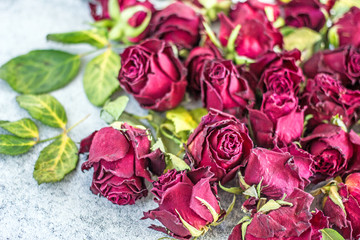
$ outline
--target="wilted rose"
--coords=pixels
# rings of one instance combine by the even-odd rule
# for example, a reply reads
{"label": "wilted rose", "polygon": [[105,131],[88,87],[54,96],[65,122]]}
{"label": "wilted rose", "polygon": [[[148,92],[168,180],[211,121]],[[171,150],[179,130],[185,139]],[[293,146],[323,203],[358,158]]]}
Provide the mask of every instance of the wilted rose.
{"label": "wilted rose", "polygon": [[143,108],[151,109],[159,111],[163,111],[171,109],[177,106],[182,100],[184,96],[187,84],[186,79],[186,75],[187,71],[178,58],[174,54],[172,47],[164,41],[160,40],[150,39],[138,45],[129,47],[121,54],[121,69],[118,77],[121,85],[127,92],[133,95]]}
{"label": "wilted rose", "polygon": [[231,60],[207,60],[204,66],[201,78],[201,93],[203,104],[208,109],[212,108],[227,112],[237,116],[242,116],[245,109],[253,105],[255,100],[255,96],[246,79],[240,75],[236,67]]}
{"label": "wilted rose", "polygon": [[355,123],[360,117],[360,91],[353,91],[345,88],[331,76],[326,74],[319,74],[313,79],[308,79],[307,85],[301,100],[301,104],[306,107],[305,115],[311,114],[312,116],[307,125],[308,130],[311,130],[318,125],[326,121],[330,121],[333,116],[338,115],[340,116],[347,127],[349,127]]}
{"label": "wilted rose", "polygon": [[[276,203],[273,199],[273,205],[279,206],[266,210],[261,208],[247,220],[235,226],[228,240],[237,240],[242,239],[244,235],[246,240],[266,239],[271,240],[281,239],[285,240],[296,239],[303,240],[312,239],[311,236],[319,234],[319,230],[317,230],[323,226],[322,219],[319,223],[317,220],[313,220],[314,225],[312,225],[312,218],[314,218],[310,212],[310,206],[314,198],[309,194],[299,189],[295,188],[293,192],[284,199],[288,204],[286,205],[276,205]],[[241,226],[244,224],[248,224],[246,228]]]}
{"label": "wilted rose", "polygon": [[335,177],[342,174],[355,171],[360,170],[360,157],[358,154],[360,150],[360,137],[355,132],[351,130],[350,133],[345,132],[341,127],[330,124],[322,124],[315,128],[313,132],[308,136],[302,139],[301,142],[304,149],[311,153],[314,157],[313,171],[315,174],[315,181],[322,180],[328,178]]}
{"label": "wilted rose", "polygon": [[309,181],[301,177],[299,168],[293,158],[293,155],[287,152],[281,152],[270,150],[263,148],[253,148],[249,156],[248,161],[244,174],[244,179],[247,184],[252,185],[261,183],[262,187],[262,194],[270,198],[279,199],[285,194],[290,195],[296,188],[303,189],[309,182]]}
{"label": "wilted rose", "polygon": [[304,65],[304,74],[310,78],[314,78],[318,73],[324,73],[332,75],[337,79],[341,80],[342,84],[348,88],[359,89],[360,85],[360,49],[349,45],[350,46],[345,46],[332,50],[328,50],[320,51],[314,54]]}
{"label": "wilted rose", "polygon": [[334,198],[329,197],[325,197],[324,202],[324,207],[323,207],[325,215],[330,217],[329,221],[332,226],[338,230],[345,239],[360,239],[360,173],[358,172],[349,175],[346,179],[344,183],[338,183],[337,186],[331,186],[332,190],[336,189],[334,193],[339,196],[341,203],[332,201]]}
{"label": "wilted rose", "polygon": [[257,76],[260,80],[258,84],[259,88],[264,92],[268,91],[272,91],[278,94],[283,94],[298,93],[300,84],[304,79],[301,68],[298,67],[297,62],[301,57],[301,51],[295,49],[291,51],[285,51],[281,53],[277,53],[270,51],[263,55],[254,63],[250,64],[250,71]]}
{"label": "wilted rose", "polygon": [[291,26],[298,28],[305,27],[312,29],[316,31],[320,31],[326,22],[326,18],[324,14],[324,10],[322,5],[319,0],[292,0],[287,3],[283,5],[284,12],[284,16],[286,25]]}
{"label": "wilted rose", "polygon": [[[264,19],[264,15],[267,19],[266,24],[268,25],[269,29],[273,29],[275,33],[277,31],[273,27],[269,22],[273,22],[278,18],[280,14],[280,10],[278,6],[274,4],[267,3],[258,1],[259,0],[249,0],[245,2],[239,2],[233,6],[229,14],[230,19],[231,19],[236,23],[240,24],[245,22],[246,20],[253,19],[257,19],[259,20]],[[268,14],[272,13],[272,15]],[[265,12],[268,11],[267,13]]]}
{"label": "wilted rose", "polygon": [[221,112],[216,110],[211,110],[202,120],[199,125],[189,137],[187,145],[189,157],[194,161],[194,168],[209,166],[211,171],[215,174],[214,178],[218,181],[225,183],[233,178],[238,169],[246,164],[246,160],[249,155],[253,145],[246,126],[233,116]]}
{"label": "wilted rose", "polygon": [[159,177],[158,181],[154,182],[152,192],[155,196],[155,202],[158,203],[159,207],[144,213],[143,220],[148,218],[160,221],[165,227],[150,225],[152,229],[163,232],[178,239],[189,239],[193,237],[197,237],[205,233],[210,225],[220,219],[224,213],[219,204],[217,194],[217,187],[209,180],[214,176],[207,168],[201,168],[187,172],[183,171],[178,173],[174,169]]}
{"label": "wilted rose", "polygon": [[273,50],[274,46],[282,47],[283,41],[281,33],[276,29],[268,19],[265,12],[256,7],[250,3],[246,2],[244,3],[239,3],[234,7],[236,8],[229,12],[230,19],[222,13],[219,14],[220,24],[219,40],[223,46],[227,46],[229,37],[236,26],[241,25],[239,33],[235,41],[235,50],[238,55],[254,59],[270,50]]}
{"label": "wilted rose", "polygon": [[[107,19],[111,19],[109,11],[109,0],[93,0],[89,2],[92,17],[97,21]],[[150,1],[146,0],[145,1],[131,0],[118,0],[119,8],[120,12],[128,8],[137,6],[141,6],[153,13],[155,12],[155,9]],[[140,26],[145,20],[147,16],[146,12],[140,10],[133,15],[129,18],[128,23],[130,26],[135,28]],[[146,38],[149,32],[149,26],[141,34],[136,37],[132,38],[128,38],[129,41],[136,43]]]}
{"label": "wilted rose", "polygon": [[360,47],[360,38],[359,34],[360,28],[360,9],[356,7],[352,7],[349,11],[332,26],[335,30],[338,36],[339,46],[351,45],[355,47]]}
{"label": "wilted rose", "polygon": [[283,94],[279,95],[272,92],[268,92],[263,95],[263,101],[260,110],[252,109],[248,109],[249,113],[249,118],[252,129],[256,129],[254,135],[257,145],[263,147],[273,147],[274,145],[285,146],[294,141],[299,140],[303,131],[304,117],[304,112],[298,105],[298,99],[292,94]]}
{"label": "wilted rose", "polygon": [[[109,127],[103,128],[82,141],[81,145],[80,154],[89,151],[88,160],[82,164],[82,170],[88,170],[92,167],[94,168],[93,181],[90,189],[95,194],[99,194],[105,197],[114,203],[119,205],[134,204],[136,200],[141,198],[147,195],[147,190],[143,180],[151,181],[151,176],[148,168],[159,165],[154,162],[162,161],[160,150],[150,153],[150,143],[147,132],[124,123],[119,130]],[[160,172],[164,169],[164,165],[161,169],[151,169],[156,172]]]}
{"label": "wilted rose", "polygon": [[201,47],[197,47],[191,50],[189,55],[186,60],[185,65],[187,67],[188,71],[188,77],[187,75],[188,85],[189,91],[193,93],[195,95],[199,93],[201,88],[201,84],[200,81],[203,70],[206,60],[223,59],[222,55],[221,54],[217,48],[212,44],[207,44],[207,46]]}
{"label": "wilted rose", "polygon": [[151,24],[151,33],[154,38],[161,39],[176,44],[178,47],[190,49],[197,44],[200,38],[199,32],[202,27],[202,22],[201,15],[193,10],[190,6],[178,1],[176,1],[164,9],[157,12],[152,19]]}

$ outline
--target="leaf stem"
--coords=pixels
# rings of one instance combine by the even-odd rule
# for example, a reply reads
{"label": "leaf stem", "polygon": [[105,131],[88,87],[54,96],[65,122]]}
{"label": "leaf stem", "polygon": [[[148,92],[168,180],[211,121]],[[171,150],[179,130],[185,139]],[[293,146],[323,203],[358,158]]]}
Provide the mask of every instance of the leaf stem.
{"label": "leaf stem", "polygon": [[102,49],[97,49],[87,52],[76,55],[80,57],[79,58],[85,57],[89,55],[104,49],[105,48],[100,48]]}
{"label": "leaf stem", "polygon": [[37,144],[40,143],[41,143],[53,140],[58,138],[63,135],[61,134],[58,135],[50,138],[48,138],[43,140],[39,140],[38,139]]}
{"label": "leaf stem", "polygon": [[82,119],[76,123],[71,127],[65,131],[63,132],[66,134],[72,130],[74,128],[87,119],[90,115],[89,113],[87,116],[86,116]]}

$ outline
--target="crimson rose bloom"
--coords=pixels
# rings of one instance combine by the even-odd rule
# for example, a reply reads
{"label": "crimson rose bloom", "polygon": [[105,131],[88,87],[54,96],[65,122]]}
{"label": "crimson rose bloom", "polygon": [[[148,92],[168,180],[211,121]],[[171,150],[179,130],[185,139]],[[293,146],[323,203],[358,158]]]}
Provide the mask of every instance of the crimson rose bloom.
{"label": "crimson rose bloom", "polygon": [[272,51],[270,51],[263,55],[254,63],[250,64],[250,71],[257,76],[261,80],[258,84],[259,88],[264,92],[268,91],[272,91],[278,94],[283,94],[297,93],[299,90],[299,85],[304,79],[301,68],[299,68],[296,62],[300,60],[301,56],[301,51],[295,49],[291,51],[284,51],[280,53],[276,53]]}
{"label": "crimson rose bloom", "polygon": [[243,3],[239,3],[234,7],[236,8],[229,13],[230,19],[222,13],[219,14],[220,24],[220,30],[219,39],[223,47],[227,45],[229,36],[235,27],[240,24],[241,28],[238,36],[235,42],[235,49],[238,55],[254,59],[277,46],[282,47],[283,41],[281,33],[273,27],[271,22],[267,18],[265,12],[247,2]]}
{"label": "crimson rose bloom", "polygon": [[268,92],[263,95],[263,101],[260,110],[253,109],[249,109],[249,118],[252,129],[255,129],[254,134],[255,139],[258,146],[272,148],[274,145],[285,146],[296,140],[300,139],[303,130],[304,116],[304,112],[298,105],[298,99],[292,94],[283,94],[279,95],[271,92]]}
{"label": "crimson rose bloom", "polygon": [[[159,165],[155,162],[162,162],[160,150],[150,153],[150,142],[147,134],[145,130],[137,129],[125,123],[121,127],[121,131],[110,127],[104,128],[92,134],[81,142],[81,148],[79,154],[89,150],[89,156],[87,161],[82,164],[82,170],[88,170],[92,167],[94,168],[93,181],[90,189],[95,194],[99,194],[105,197],[114,203],[119,205],[134,204],[137,199],[147,196],[147,191],[144,183],[144,179],[151,181],[151,177],[150,172],[146,169]],[[165,166],[163,161],[161,170],[153,168],[154,172],[162,172]]]}
{"label": "crimson rose bloom", "polygon": [[314,54],[304,65],[304,72],[307,77],[313,78],[319,73],[324,73],[332,75],[337,79],[341,80],[342,84],[348,88],[359,89],[360,85],[360,49],[349,45],[350,46],[345,46],[332,50],[328,50],[320,51]]}
{"label": "crimson rose bloom", "polygon": [[302,139],[302,146],[314,156],[313,170],[315,174],[315,181],[322,180],[328,178],[335,177],[342,174],[355,171],[360,170],[360,158],[359,154],[360,150],[360,136],[351,130],[350,133],[345,132],[341,127],[330,124],[322,124],[315,128],[313,132],[308,136]]}
{"label": "crimson rose bloom", "polygon": [[341,197],[342,203],[345,208],[344,210],[338,205],[332,201],[331,197],[326,197],[324,202],[324,206],[323,208],[325,215],[330,217],[329,221],[331,225],[339,230],[342,236],[346,239],[360,239],[360,172],[349,175],[345,180],[345,184],[341,183],[338,184],[338,193]]}
{"label": "crimson rose bloom", "polygon": [[232,179],[238,169],[246,164],[246,160],[253,146],[252,140],[249,136],[247,127],[233,116],[213,109],[207,115],[203,117],[199,125],[189,137],[187,145],[189,158],[194,161],[195,168],[206,166],[210,166],[210,170],[215,174],[214,178],[218,181],[225,183]]}
{"label": "crimson rose bloom", "polygon": [[311,114],[314,116],[309,121],[307,127],[310,130],[325,121],[330,121],[333,116],[337,115],[341,116],[344,123],[348,127],[355,123],[359,119],[360,111],[360,91],[353,91],[345,88],[337,81],[329,75],[323,74],[318,74],[313,80],[309,79],[305,90],[302,97],[302,105],[307,107],[305,115]]}
{"label": "crimson rose bloom", "polygon": [[[295,188],[293,192],[283,200],[292,204],[292,206],[288,206],[284,205],[277,209],[272,210],[268,212],[264,212],[260,211],[254,214],[250,223],[246,228],[242,228],[242,223],[238,224],[233,230],[228,240],[237,240],[242,239],[244,235],[246,240],[255,240],[259,239],[278,240],[278,239],[287,240],[295,239],[304,240],[313,239],[312,236],[319,236],[319,229],[326,227],[326,218],[322,216],[318,213],[313,216],[310,212],[310,206],[314,198],[309,194],[299,189]],[[241,232],[246,229],[245,233]]]}
{"label": "crimson rose bloom", "polygon": [[[109,9],[108,8],[109,0],[95,0],[89,3],[91,14],[94,20],[98,21],[106,19],[110,19]],[[153,13],[155,12],[153,5],[147,0],[143,1],[133,0],[118,0],[118,2],[121,12],[127,8],[137,6],[142,6],[149,10]],[[128,24],[133,27],[137,27],[141,25],[145,19],[147,15],[145,11],[140,11],[136,13],[129,19]],[[146,38],[149,32],[149,27],[145,31],[138,36],[134,38],[130,38],[129,41],[136,43]]]}
{"label": "crimson rose bloom", "polygon": [[151,39],[145,41],[139,45],[128,47],[121,55],[121,69],[118,77],[121,85],[127,92],[133,95],[143,108],[159,111],[165,111],[176,107],[182,100],[184,96],[187,84],[186,79],[186,75],[187,71],[179,59],[175,57],[172,47],[166,41]]}
{"label": "crimson rose bloom", "polygon": [[197,44],[200,38],[199,32],[202,27],[202,22],[201,15],[197,13],[189,6],[179,1],[173,3],[164,9],[157,12],[152,19],[151,24],[150,22],[152,36],[157,39],[162,39],[168,42],[172,42],[181,48],[186,48],[190,49]]}
{"label": "crimson rose bloom", "polygon": [[300,175],[300,171],[297,165],[298,161],[294,161],[294,156],[287,152],[281,152],[260,148],[253,148],[249,156],[247,165],[245,169],[244,178],[245,182],[250,185],[258,185],[262,180],[262,194],[270,198],[279,199],[285,194],[289,195],[297,188],[304,189],[305,186],[309,184],[309,181],[305,179]]}
{"label": "crimson rose bloom", "polygon": [[[187,172],[185,171],[178,173],[174,169],[159,177],[158,181],[153,183],[152,193],[156,196],[155,202],[158,203],[159,207],[144,213],[143,219],[155,219],[161,222],[165,227],[150,225],[152,229],[163,232],[178,239],[189,239],[198,236],[193,234],[199,234],[188,228],[187,223],[197,230],[202,234],[206,232],[209,225],[217,221],[224,213],[219,204],[217,194],[217,187],[209,181],[214,175],[206,168],[201,168]],[[216,214],[212,215],[208,208],[202,201],[204,201],[214,209]]]}
{"label": "crimson rose bloom", "polygon": [[359,33],[360,29],[360,9],[356,7],[352,7],[349,11],[332,26],[332,28],[335,28],[339,38],[339,46],[349,45],[353,45],[355,47],[360,47],[360,37]]}
{"label": "crimson rose bloom", "polygon": [[298,28],[305,27],[310,28],[316,31],[320,31],[325,24],[326,23],[326,19],[322,9],[323,7],[319,0],[293,0],[288,3],[283,5],[284,12],[284,16],[286,25],[291,26]]}
{"label": "crimson rose bloom", "polygon": [[219,51],[214,45],[210,43],[203,47],[197,47],[191,50],[189,55],[186,60],[185,65],[185,66],[188,70],[188,74],[187,78],[188,82],[188,87],[191,92],[195,94],[194,95],[200,92],[201,86],[200,80],[206,60],[223,59],[222,55]]}
{"label": "crimson rose bloom", "polygon": [[205,62],[201,78],[201,93],[203,104],[208,109],[212,108],[228,112],[237,116],[242,116],[243,112],[246,107],[252,107],[255,100],[255,96],[246,79],[240,75],[236,67],[231,60],[214,60]]}

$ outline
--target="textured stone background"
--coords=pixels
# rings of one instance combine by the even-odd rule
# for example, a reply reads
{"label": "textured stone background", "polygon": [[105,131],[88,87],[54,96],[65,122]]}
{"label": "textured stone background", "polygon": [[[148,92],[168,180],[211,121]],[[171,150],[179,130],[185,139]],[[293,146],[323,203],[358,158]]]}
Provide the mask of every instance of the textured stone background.
{"label": "textured stone background", "polygon": [[[80,160],[77,169],[59,183],[38,185],[32,176],[34,165],[41,150],[48,143],[43,143],[33,148],[29,153],[15,157],[0,155],[0,239],[156,239],[166,236],[146,227],[155,222],[138,220],[142,217],[142,212],[156,207],[151,195],[132,206],[118,206],[113,204],[106,199],[93,195],[89,189],[92,175],[92,171],[81,173],[80,166],[84,159]],[[35,49],[58,49],[76,53],[86,52],[93,48],[85,46],[66,46],[46,41],[46,34],[86,29],[91,20],[86,0],[0,0],[0,66],[12,58]],[[92,114],[89,118],[70,133],[71,138],[77,143],[93,131],[106,125],[99,117],[100,109],[90,104],[85,95],[82,85],[82,77],[85,64],[92,56],[82,61],[82,70],[76,79],[64,88],[52,93],[65,107],[69,121],[68,126],[72,125],[88,114]],[[7,120],[14,121],[29,116],[26,111],[20,108],[16,102],[15,98],[18,94],[10,88],[5,81],[0,80],[0,120]],[[236,208],[229,218],[227,223],[214,228],[202,239],[226,239],[232,228],[240,218],[240,209]],[[45,126],[37,121],[42,140],[59,134],[58,130]],[[131,112],[143,112],[135,102],[131,101],[127,110]],[[224,208],[229,204],[231,196],[221,192]],[[0,135],[6,132],[0,129]],[[164,0],[160,4],[167,4]],[[241,205],[239,200],[236,205]]]}

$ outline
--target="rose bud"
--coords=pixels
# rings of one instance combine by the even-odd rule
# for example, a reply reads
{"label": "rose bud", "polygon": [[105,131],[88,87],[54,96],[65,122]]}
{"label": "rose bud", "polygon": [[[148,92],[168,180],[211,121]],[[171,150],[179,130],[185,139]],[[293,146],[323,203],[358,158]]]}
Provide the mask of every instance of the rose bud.
{"label": "rose bud", "polygon": [[329,34],[333,33],[336,36],[332,39],[337,39],[334,41],[330,38],[331,43],[336,47],[340,46],[351,45],[358,48],[360,47],[360,39],[359,35],[360,27],[359,21],[360,23],[360,9],[356,7],[352,7],[347,13],[334,24],[330,30]]}
{"label": "rose bud", "polygon": [[[99,194],[105,197],[112,202],[119,205],[134,204],[137,199],[147,196],[147,190],[143,180],[151,181],[151,176],[148,170],[151,166],[156,166],[155,162],[162,161],[160,151],[150,152],[150,142],[148,138],[148,133],[144,130],[136,128],[124,123],[119,130],[109,127],[103,128],[82,141],[81,145],[80,154],[89,149],[89,153],[88,160],[82,164],[81,170],[89,170],[92,166],[94,169],[91,191],[95,194]],[[151,169],[155,172],[162,172],[158,169]],[[165,170],[163,165],[162,170]]]}
{"label": "rose bud", "polygon": [[249,156],[248,161],[244,174],[244,179],[247,184],[252,185],[261,183],[262,187],[262,194],[270,198],[279,199],[285,194],[289,195],[293,192],[294,188],[304,189],[305,186],[309,184],[309,181],[301,177],[299,168],[290,153],[284,152],[279,152],[262,148],[253,148]]}
{"label": "rose bud", "polygon": [[263,55],[254,63],[250,64],[250,71],[261,80],[258,85],[260,89],[264,92],[269,91],[273,91],[278,94],[282,94],[284,93],[289,94],[293,92],[298,93],[300,84],[304,79],[301,68],[298,67],[297,62],[301,57],[301,52],[295,48],[294,50],[277,53],[270,51]]}
{"label": "rose bud", "polygon": [[248,109],[249,113],[249,118],[252,129],[257,129],[254,132],[254,137],[258,146],[271,148],[275,145],[286,146],[292,142],[300,139],[303,131],[304,117],[304,111],[299,108],[297,98],[291,94],[284,94],[280,95],[270,92],[268,92],[263,95],[263,101],[260,110],[252,109]]}
{"label": "rose bud", "polygon": [[[109,19],[111,19],[109,8],[109,0],[94,0],[89,2],[90,10],[91,10],[91,14],[95,21],[99,21]],[[126,9],[132,7],[141,6],[148,11],[153,14],[155,11],[155,9],[150,1],[146,0],[145,1],[131,0],[118,0],[119,9],[120,13]],[[127,22],[131,27],[136,28],[145,22],[148,14],[144,11],[139,10],[129,18]],[[147,27],[142,33],[135,37],[128,37],[128,41],[135,43],[139,42],[147,37],[149,32],[149,27]],[[112,19],[115,20],[117,19]]]}
{"label": "rose bud", "polygon": [[358,156],[360,148],[360,136],[351,130],[350,133],[345,132],[341,127],[330,124],[322,124],[317,127],[314,130],[310,135],[302,139],[301,143],[304,149],[305,149],[314,156],[313,171],[315,175],[314,181],[319,181],[354,171],[360,170],[360,156]]}
{"label": "rose bud", "polygon": [[313,228],[311,223],[312,215],[310,212],[310,206],[314,198],[309,194],[299,189],[295,188],[293,192],[281,201],[277,200],[270,200],[256,210],[258,211],[250,217],[246,216],[242,219],[238,225],[236,225],[228,239],[230,240],[249,239],[249,240],[256,239],[268,239],[273,240],[278,239],[287,240],[296,239],[303,240],[310,239],[313,234],[318,234],[318,228],[322,227],[322,223],[318,224],[316,221]]}
{"label": "rose bud", "polygon": [[185,66],[188,70],[187,81],[188,79],[188,87],[190,91],[191,92],[195,95],[196,95],[200,92],[201,86],[200,80],[206,60],[220,59],[224,59],[223,58],[219,50],[212,44],[207,44],[207,46],[201,47],[197,47],[191,50],[189,55],[186,60],[185,65]]}
{"label": "rose bud", "polygon": [[310,78],[314,78],[318,73],[324,73],[332,75],[337,79],[341,80],[342,84],[348,88],[359,89],[360,83],[360,49],[349,45],[332,50],[328,50],[320,51],[314,54],[304,65],[304,74]]}
{"label": "rose bud", "polygon": [[360,109],[360,91],[352,91],[345,88],[337,81],[329,75],[325,74],[318,74],[313,80],[309,79],[301,100],[301,104],[308,107],[307,108],[304,115],[312,115],[312,117],[307,124],[307,128],[311,130],[325,121],[330,121],[333,116],[337,115],[341,116],[342,120],[347,127],[349,127],[355,123],[359,119]]}
{"label": "rose bud", "polygon": [[166,41],[151,39],[145,41],[139,45],[127,47],[121,55],[121,69],[118,77],[121,85],[127,92],[133,95],[143,108],[159,111],[165,111],[176,107],[182,100],[184,96],[187,84],[186,79],[186,75],[187,71],[178,58],[174,54],[172,47]]}
{"label": "rose bud", "polygon": [[312,29],[316,31],[320,31],[326,23],[326,18],[323,11],[323,7],[319,0],[292,0],[282,6],[284,10],[284,15],[286,25],[298,28],[305,27]]}
{"label": "rose bud", "polygon": [[338,183],[328,186],[327,196],[324,199],[324,203],[323,210],[325,215],[329,217],[329,221],[333,228],[337,229],[345,239],[359,239],[360,237],[360,172],[351,174],[346,178],[345,183]]}
{"label": "rose bud", "polygon": [[215,223],[224,216],[225,211],[220,207],[217,195],[217,187],[209,181],[214,175],[206,168],[201,168],[187,172],[183,171],[178,174],[174,169],[159,177],[158,181],[153,183],[153,187],[152,192],[155,196],[155,202],[158,203],[159,207],[144,213],[143,219],[150,219],[159,221],[165,226],[163,227],[152,225],[149,227],[155,230],[163,232],[177,239],[189,239],[193,237],[198,237],[206,233],[211,224]]}
{"label": "rose bud", "polygon": [[201,94],[204,107],[209,108],[207,109],[214,108],[238,116],[242,116],[244,111],[248,107],[252,107],[255,101],[255,96],[246,79],[240,75],[236,67],[231,60],[219,60],[207,61],[204,66],[201,78]]}
{"label": "rose bud", "polygon": [[226,183],[234,177],[238,169],[246,164],[246,160],[249,155],[253,145],[247,129],[244,123],[242,123],[235,117],[213,109],[207,115],[203,117],[199,125],[190,136],[188,140],[187,146],[189,158],[194,161],[194,167],[197,168],[206,166],[210,166],[210,171],[214,173],[214,179],[223,183]]}
{"label": "rose bud", "polygon": [[[265,14],[260,13],[255,15],[248,14],[249,18],[242,17],[242,15],[236,15],[234,11],[234,13],[230,13],[231,19],[230,19],[222,13],[219,14],[220,24],[220,29],[219,38],[220,42],[223,46],[227,46],[229,38],[233,30],[239,25],[241,26],[237,37],[234,43],[235,48],[234,50],[239,56],[243,56],[252,59],[254,59],[270,50],[273,50],[274,46],[282,47],[283,41],[282,36],[278,30],[273,27],[271,22],[269,22]],[[240,3],[247,7],[247,3]]]}
{"label": "rose bud", "polygon": [[176,1],[164,9],[157,12],[152,19],[151,24],[151,32],[153,37],[157,39],[162,39],[168,42],[171,42],[175,44],[180,48],[185,48],[190,49],[197,44],[200,38],[200,34],[199,33],[202,28],[202,19],[200,14],[196,12],[189,6],[181,2]]}

